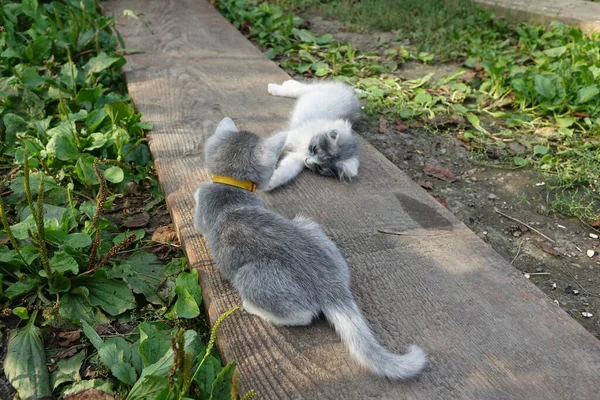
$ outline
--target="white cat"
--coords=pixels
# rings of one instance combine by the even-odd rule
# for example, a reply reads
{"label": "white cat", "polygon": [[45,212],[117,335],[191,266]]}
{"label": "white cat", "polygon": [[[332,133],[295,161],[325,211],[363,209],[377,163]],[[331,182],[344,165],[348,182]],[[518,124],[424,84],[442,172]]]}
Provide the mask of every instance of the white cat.
{"label": "white cat", "polygon": [[335,82],[322,82],[307,84],[292,80],[288,80],[282,84],[268,84],[268,91],[271,95],[285,97],[298,98],[287,130],[279,134],[287,136],[284,149],[278,165],[266,189],[271,190],[288,182],[298,175],[305,166],[322,175],[336,176],[341,180],[354,178],[358,174],[359,160],[358,138],[353,135],[351,121],[357,118],[360,112],[360,103],[353,88],[343,83]]}

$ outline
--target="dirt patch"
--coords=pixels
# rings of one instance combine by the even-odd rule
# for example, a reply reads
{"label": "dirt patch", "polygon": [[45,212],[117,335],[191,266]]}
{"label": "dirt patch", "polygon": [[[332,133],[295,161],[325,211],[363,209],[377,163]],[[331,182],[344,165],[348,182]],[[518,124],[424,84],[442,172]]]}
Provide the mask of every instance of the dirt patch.
{"label": "dirt patch", "polygon": [[[351,43],[354,47],[362,52],[382,52],[383,50],[401,46],[402,42],[397,40],[397,35],[391,32],[371,32],[367,33],[350,31],[338,20],[320,15],[313,11],[308,11],[303,17],[308,28],[315,33],[319,35],[329,33],[333,36],[335,40],[346,43]],[[460,65],[452,63],[432,65],[426,65],[419,62],[409,61],[400,66],[399,70],[395,73],[402,78],[409,80],[421,78],[430,73],[434,73],[433,80],[437,79],[456,72],[461,69]]]}
{"label": "dirt patch", "polygon": [[[600,240],[594,237],[599,232],[577,220],[565,218],[550,212],[551,206],[544,175],[534,171],[521,169],[505,169],[497,159],[499,154],[484,154],[471,151],[468,144],[458,140],[451,127],[444,133],[432,133],[417,126],[411,126],[402,121],[365,120],[355,125],[356,131],[448,208],[483,240],[488,243],[514,267],[523,272],[523,279],[529,279],[595,336],[600,338],[600,256],[588,257],[587,250],[600,250]],[[312,30],[319,34],[330,33],[338,40],[349,42],[362,51],[381,51],[387,47],[398,45],[392,33],[364,33],[348,32],[340,22],[309,13],[303,16]],[[439,77],[457,71],[460,67],[455,64],[426,66],[419,63],[406,63],[398,73],[404,79],[417,79],[433,71]],[[547,239],[534,231],[542,233]]]}

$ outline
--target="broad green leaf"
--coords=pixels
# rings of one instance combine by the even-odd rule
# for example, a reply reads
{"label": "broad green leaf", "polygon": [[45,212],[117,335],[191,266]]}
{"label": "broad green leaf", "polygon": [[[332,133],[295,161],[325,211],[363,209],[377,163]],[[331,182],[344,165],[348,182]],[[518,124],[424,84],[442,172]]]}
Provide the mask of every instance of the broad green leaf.
{"label": "broad green leaf", "polygon": [[545,54],[550,57],[557,57],[561,56],[566,52],[567,48],[566,46],[558,46],[560,47],[556,47],[548,49],[543,51],[544,53]]}
{"label": "broad green leaf", "polygon": [[514,164],[518,166],[525,166],[528,164],[528,160],[517,156],[513,158],[513,160]]}
{"label": "broad green leaf", "polygon": [[4,295],[11,300],[20,297],[36,288],[39,282],[37,279],[31,276],[25,276],[22,280],[15,282],[4,291]]}
{"label": "broad green leaf", "polygon": [[[77,101],[84,103],[90,103],[90,105],[93,105],[101,95],[103,90],[102,86],[100,85],[93,88],[82,88],[77,94]],[[89,119],[89,113],[88,116]],[[86,121],[87,123],[87,118]]]}
{"label": "broad green leaf", "polygon": [[96,331],[85,321],[81,322],[83,332],[88,339],[96,349],[98,351],[100,347],[103,343],[103,341]]}
{"label": "broad green leaf", "polygon": [[213,384],[218,375],[223,368],[222,363],[210,354],[206,359],[200,370],[197,374],[194,379],[200,390],[202,394],[202,398],[209,398],[212,390]]}
{"label": "broad green leaf", "polygon": [[137,375],[132,365],[124,362],[120,362],[113,365],[110,369],[113,375],[122,382],[128,385],[133,386],[136,382]]}
{"label": "broad green leaf", "polygon": [[159,330],[155,324],[145,322],[139,325],[140,339],[139,348],[139,353],[143,362],[144,368],[160,360],[171,347],[171,342],[167,332]]}
{"label": "broad green leaf", "polygon": [[122,169],[120,167],[116,166],[112,166],[110,167],[104,171],[104,175],[107,181],[111,182],[116,184],[122,182],[124,178],[124,173]]}
{"label": "broad green leaf", "polygon": [[92,74],[100,73],[114,64],[124,61],[122,57],[118,57],[110,56],[105,53],[101,53],[97,56],[92,58],[85,64],[84,69],[88,78]]}
{"label": "broad green leaf", "polygon": [[316,43],[321,44],[321,45],[330,43],[333,41],[333,37],[331,34],[327,33],[317,38],[316,39]]}
{"label": "broad green leaf", "polygon": [[85,391],[89,389],[95,389],[102,392],[112,395],[114,394],[113,384],[110,381],[102,379],[92,379],[90,380],[85,380],[77,382],[69,388],[64,391],[63,395],[67,396],[79,393]]}
{"label": "broad green leaf", "polygon": [[64,161],[68,161],[75,160],[79,157],[79,152],[77,147],[75,143],[71,141],[67,138],[62,136],[58,136],[51,138],[46,147],[46,151],[60,160]]}
{"label": "broad green leaf", "polygon": [[85,121],[88,128],[90,132],[96,132],[97,129],[102,123],[108,115],[103,107],[102,109],[97,109],[89,113]]}
{"label": "broad green leaf", "polygon": [[191,294],[185,288],[180,288],[175,290],[178,296],[173,309],[177,317],[182,318],[193,318],[197,317],[200,313],[199,307]]}
{"label": "broad green leaf", "polygon": [[[135,233],[135,240],[138,241],[144,238],[145,234],[145,229],[138,229],[136,230],[123,232],[113,238],[113,244],[118,244],[123,242],[127,237],[133,233]],[[158,261],[156,257],[149,253],[141,252],[137,252],[124,262],[127,264],[131,264],[140,265],[136,262],[129,262],[136,259],[140,256],[138,255],[149,254],[154,258],[149,261],[152,263],[157,263]],[[144,260],[143,264],[149,260]]]}
{"label": "broad green leaf", "polygon": [[217,376],[215,380],[212,385],[212,388],[209,400],[231,400],[231,391],[232,377],[235,370],[236,364],[235,362],[231,362],[224,367]]}
{"label": "broad green leaf", "polygon": [[135,393],[132,388],[126,400],[154,400],[159,399],[163,392],[168,391],[169,382],[167,377],[148,375],[138,380],[135,384]]}
{"label": "broad green leaf", "polygon": [[197,304],[200,305],[202,301],[202,297],[201,288],[199,282],[199,278],[197,269],[191,269],[190,272],[184,272],[180,273],[176,280],[176,288],[183,288],[187,290],[192,296]]}
{"label": "broad green leaf", "polygon": [[[165,355],[157,362],[143,369],[143,370],[138,380],[129,393],[127,400],[142,399],[151,399],[145,396],[146,390],[144,386],[145,377],[154,376],[163,378],[167,378],[173,363],[174,354],[172,349],[169,349]],[[187,330],[184,336],[184,349],[185,353],[200,354],[200,349],[204,347],[200,340],[198,335],[195,331]]]}
{"label": "broad green leaf", "polygon": [[50,260],[50,269],[55,272],[62,274],[69,272],[76,275],[79,271],[79,266],[76,260],[70,255],[64,252],[60,251],[55,253],[53,257]]}
{"label": "broad green leaf", "polygon": [[[63,217],[64,214],[67,209],[65,207],[61,207],[50,204],[43,204],[43,215],[44,219],[55,219],[60,221]],[[20,221],[24,221],[30,214],[31,216],[31,211],[29,207],[25,207],[19,215]]]}
{"label": "broad green leaf", "polygon": [[94,325],[111,322],[100,310],[99,310],[91,305],[88,295],[89,291],[84,287],[78,287],[61,297],[59,310],[59,314],[75,323],[80,323],[83,321]]}
{"label": "broad green leaf", "polygon": [[108,141],[106,137],[103,133],[97,132],[91,134],[87,140],[85,150],[89,151],[104,147]]}
{"label": "broad green leaf", "polygon": [[55,273],[50,276],[48,280],[49,286],[49,292],[52,294],[63,293],[68,292],[71,287],[71,283],[70,279],[64,276],[57,273]]}
{"label": "broad green leaf", "polygon": [[314,43],[316,40],[316,38],[311,31],[303,29],[298,29],[294,28],[292,32],[299,39],[303,42],[308,43]]}
{"label": "broad green leaf", "polygon": [[75,168],[75,173],[79,180],[89,186],[98,185],[99,181],[94,169],[93,165],[95,158],[91,156],[85,156],[78,159]]}
{"label": "broad green leaf", "polygon": [[107,278],[105,271],[99,270],[92,276],[85,276],[78,278],[74,281],[77,286],[82,286],[89,290],[89,299],[91,305],[100,307],[112,316],[116,316],[126,311],[136,307],[136,303],[133,295],[125,282]]}
{"label": "broad green leaf", "polygon": [[202,298],[201,293],[201,289],[198,282],[198,274],[196,270],[191,270],[191,272],[183,272],[177,277],[175,291],[178,296],[176,302],[170,310],[164,316],[171,319],[178,318],[194,318],[198,316],[200,312],[199,306],[200,306]]}
{"label": "broad green leaf", "polygon": [[22,71],[21,78],[23,85],[27,88],[33,90],[44,84],[45,80],[38,74],[37,70],[33,67],[29,67]]}
{"label": "broad green leaf", "polygon": [[67,235],[63,242],[64,245],[74,249],[86,248],[92,244],[92,239],[87,233],[83,232],[77,232],[79,233],[74,233]]}
{"label": "broad green leaf", "polygon": [[110,368],[114,365],[120,362],[124,362],[125,358],[123,349],[118,347],[116,342],[104,342],[99,346],[98,353],[99,358],[102,364]]}
{"label": "broad green leaf", "polygon": [[123,277],[135,293],[144,295],[148,301],[154,304],[164,304],[165,299],[161,298],[158,292],[160,288],[167,278],[165,272],[165,268],[159,260],[152,253],[140,252],[133,255],[123,263],[131,267],[134,272],[132,276]]}
{"label": "broad green leaf", "polygon": [[53,389],[55,389],[63,383],[76,382],[81,380],[80,370],[82,367],[85,356],[85,351],[80,351],[79,353],[69,358],[58,361],[56,370],[52,373],[51,380]]}
{"label": "broad green leaf", "polygon": [[38,1],[36,0],[22,0],[22,10],[25,15],[31,18],[34,18],[38,7]]}
{"label": "broad green leaf", "polygon": [[46,146],[46,153],[64,161],[76,160],[79,156],[79,151],[75,139],[75,126],[73,121],[62,121],[58,126],[47,131],[47,135],[51,137]]}
{"label": "broad green leaf", "polygon": [[113,124],[117,124],[123,120],[131,117],[134,113],[130,106],[124,102],[114,102],[116,103],[106,104],[104,108],[107,114],[111,120]]}
{"label": "broad green leaf", "polygon": [[6,357],[4,363],[4,372],[12,386],[17,390],[20,398],[25,399],[35,399],[53,396],[50,386],[50,375],[46,364],[45,353],[41,330],[34,325],[34,321],[32,318],[29,323],[23,328],[11,331],[8,341]]}
{"label": "broad green leaf", "polygon": [[23,307],[17,307],[12,310],[12,313],[20,318],[21,320],[25,320],[29,319],[29,314],[27,308]]}
{"label": "broad green leaf", "polygon": [[534,75],[534,87],[536,92],[542,97],[549,100],[554,98],[557,92],[555,84],[548,78],[542,75]]}
{"label": "broad green leaf", "polygon": [[535,146],[534,147],[534,155],[545,155],[550,150],[546,147],[541,145],[537,145]]}
{"label": "broad green leaf", "polygon": [[578,90],[577,95],[577,103],[582,104],[580,103],[585,103],[597,96],[600,92],[600,90],[597,85],[590,85],[582,88]]}

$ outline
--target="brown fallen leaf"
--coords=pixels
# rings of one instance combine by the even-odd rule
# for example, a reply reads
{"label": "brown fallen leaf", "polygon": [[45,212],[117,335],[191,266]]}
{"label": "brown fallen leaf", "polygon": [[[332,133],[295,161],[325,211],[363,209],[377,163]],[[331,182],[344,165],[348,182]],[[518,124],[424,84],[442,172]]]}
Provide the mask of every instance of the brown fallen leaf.
{"label": "brown fallen leaf", "polygon": [[481,63],[478,61],[477,60],[474,66],[475,71],[481,71],[482,69]]}
{"label": "brown fallen leaf", "polygon": [[595,228],[600,228],[600,220],[597,220],[589,222],[589,225]]}
{"label": "brown fallen leaf", "polygon": [[477,74],[475,71],[466,71],[459,79],[466,83],[470,82]]}
{"label": "brown fallen leaf", "polygon": [[59,345],[63,347],[67,347],[71,345],[72,343],[77,341],[79,340],[81,335],[81,331],[79,330],[74,330],[72,331],[65,331],[58,333]]}
{"label": "brown fallen leaf", "polygon": [[441,196],[433,196],[436,200],[446,208],[448,208],[448,206],[445,197]]}
{"label": "brown fallen leaf", "polygon": [[422,187],[428,190],[432,190],[433,189],[433,185],[430,181],[422,180],[416,180],[415,182]]}
{"label": "brown fallen leaf", "polygon": [[172,242],[178,242],[178,237],[176,232],[172,224],[168,224],[170,225],[161,226],[156,229],[152,235],[152,241],[159,242],[167,243]]}
{"label": "brown fallen leaf", "polygon": [[404,132],[408,130],[409,127],[402,121],[401,120],[397,120],[395,124],[395,129],[400,132]]}
{"label": "brown fallen leaf", "polygon": [[107,393],[96,389],[87,389],[87,390],[70,395],[64,397],[65,400],[115,400],[115,398]]}
{"label": "brown fallen leaf", "polygon": [[386,119],[382,117],[379,122],[379,133],[383,134],[386,133],[387,133],[387,128],[388,126],[387,121]]}
{"label": "brown fallen leaf", "polygon": [[540,248],[543,251],[551,255],[556,257],[560,257],[561,253],[557,251],[554,247],[549,244],[545,242],[539,241],[535,241],[534,243],[536,247]]}
{"label": "brown fallen leaf", "polygon": [[138,185],[135,182],[131,181],[127,183],[126,187],[126,191],[127,195],[137,196],[140,195],[140,189]]}
{"label": "brown fallen leaf", "polygon": [[147,226],[150,220],[150,216],[146,211],[139,213],[134,216],[121,225],[123,226],[121,227],[128,228],[139,228]]}
{"label": "brown fallen leaf", "polygon": [[430,175],[447,182],[453,182],[457,180],[456,176],[447,168],[440,166],[432,165],[428,164],[424,167],[423,171],[426,175]]}
{"label": "brown fallen leaf", "polygon": [[55,354],[55,356],[53,357],[56,361],[73,356],[74,355],[78,352],[78,348],[81,346],[72,346],[70,347],[62,350]]}
{"label": "brown fallen leaf", "polygon": [[9,243],[9,239],[7,238],[0,238],[0,245],[3,245]]}

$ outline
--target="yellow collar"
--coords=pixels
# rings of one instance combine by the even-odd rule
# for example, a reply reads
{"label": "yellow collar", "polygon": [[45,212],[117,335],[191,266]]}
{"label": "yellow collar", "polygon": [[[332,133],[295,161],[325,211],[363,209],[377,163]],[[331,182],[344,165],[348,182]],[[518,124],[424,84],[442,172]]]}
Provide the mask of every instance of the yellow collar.
{"label": "yellow collar", "polygon": [[246,180],[239,180],[231,177],[219,175],[214,175],[212,180],[214,183],[218,183],[236,187],[247,190],[254,193],[256,189],[256,183]]}

